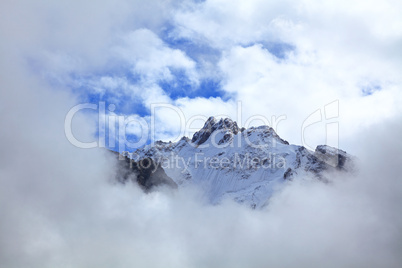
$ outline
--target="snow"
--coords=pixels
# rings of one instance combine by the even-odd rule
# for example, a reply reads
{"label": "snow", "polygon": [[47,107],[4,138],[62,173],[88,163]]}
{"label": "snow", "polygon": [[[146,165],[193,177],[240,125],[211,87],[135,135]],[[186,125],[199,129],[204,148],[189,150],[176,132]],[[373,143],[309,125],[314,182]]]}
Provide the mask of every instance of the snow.
{"label": "snow", "polygon": [[[279,189],[285,185],[286,180],[300,179],[306,176],[312,176],[318,179],[322,178],[322,171],[331,167],[324,161],[318,158],[316,152],[312,152],[301,146],[291,145],[279,137],[272,128],[267,126],[253,127],[242,131],[238,129],[237,124],[229,119],[221,119],[218,123],[214,118],[210,118],[192,141],[185,137],[176,143],[156,142],[154,146],[147,145],[130,154],[133,160],[137,161],[146,157],[150,157],[161,164],[166,173],[170,177],[181,187],[185,187],[189,185],[196,185],[202,189],[205,196],[212,204],[219,204],[225,197],[255,208],[260,208],[266,205],[272,195]],[[338,150],[328,146],[317,148],[321,156],[327,152],[332,159],[337,155]],[[204,135],[207,133],[208,138],[200,144],[200,135]],[[292,175],[285,179],[284,174],[290,167]],[[341,151],[343,156],[348,157],[346,153]]]}

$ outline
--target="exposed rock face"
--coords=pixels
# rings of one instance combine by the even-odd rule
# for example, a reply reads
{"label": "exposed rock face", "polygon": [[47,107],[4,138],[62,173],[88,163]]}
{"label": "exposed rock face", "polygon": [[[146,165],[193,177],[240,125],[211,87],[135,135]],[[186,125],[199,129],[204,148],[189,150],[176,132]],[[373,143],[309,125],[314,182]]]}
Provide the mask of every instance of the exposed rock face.
{"label": "exposed rock face", "polygon": [[132,170],[137,173],[137,182],[147,191],[152,189],[153,187],[165,185],[173,188],[177,188],[177,184],[165,173],[164,169],[151,158],[146,158],[136,162],[132,160]]}
{"label": "exposed rock face", "polygon": [[293,178],[293,174],[294,176],[292,169],[290,168],[288,168],[285,172],[283,176],[285,180],[292,180]]}
{"label": "exposed rock face", "polygon": [[144,158],[137,162],[125,156],[119,155],[118,153],[112,152],[121,160],[118,160],[118,167],[117,180],[123,183],[125,183],[130,180],[136,182],[142,188],[147,192],[158,186],[167,186],[173,188],[177,188],[177,184],[167,175],[162,167],[151,158]]}
{"label": "exposed rock face", "polygon": [[[194,134],[191,140],[184,137],[179,142],[157,142],[153,145],[147,145],[136,150],[133,154],[138,160],[153,161],[152,167],[162,165],[167,175],[180,187],[185,187],[190,184],[196,185],[202,189],[206,197],[212,204],[216,204],[227,198],[254,208],[260,208],[266,205],[270,198],[276,190],[286,186],[288,181],[308,179],[315,179],[325,182],[329,181],[327,171],[349,171],[349,163],[353,162],[351,156],[343,151],[327,146],[318,146],[314,153],[305,147],[291,144],[284,140],[269,126],[251,127],[247,129],[239,128],[237,123],[227,118],[218,120],[211,116],[199,131]],[[139,173],[135,178],[144,188],[151,187],[156,184],[149,177],[149,171],[135,166],[131,168]],[[169,180],[161,180],[166,184],[171,185]]]}
{"label": "exposed rock face", "polygon": [[341,170],[350,168],[352,164],[352,161],[350,157],[345,151],[325,145],[320,145],[316,147],[315,151],[315,155],[322,161],[323,161],[329,165],[336,168]]}
{"label": "exposed rock face", "polygon": [[221,118],[218,122],[214,117],[210,117],[206,122],[201,130],[195,133],[192,138],[191,142],[197,145],[200,145],[207,141],[213,132],[218,131],[219,131],[225,134],[224,135],[223,140],[221,140],[217,143],[223,144],[222,143],[229,140],[232,135],[236,135],[239,131],[239,127],[238,127],[237,123],[228,118],[222,119]]}

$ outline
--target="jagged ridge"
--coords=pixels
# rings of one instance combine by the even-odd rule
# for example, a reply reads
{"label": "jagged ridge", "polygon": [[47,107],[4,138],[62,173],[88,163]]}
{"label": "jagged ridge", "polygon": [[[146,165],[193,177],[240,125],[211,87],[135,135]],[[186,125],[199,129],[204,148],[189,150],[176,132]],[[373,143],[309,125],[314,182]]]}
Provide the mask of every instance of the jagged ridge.
{"label": "jagged ridge", "polygon": [[180,188],[190,184],[195,184],[203,189],[206,197],[213,204],[219,203],[223,198],[230,198],[240,203],[244,203],[256,208],[264,206],[272,195],[275,189],[283,187],[285,181],[312,177],[322,181],[328,181],[324,173],[328,171],[345,170],[351,167],[351,158],[346,152],[324,145],[317,146],[315,152],[309,151],[305,147],[291,144],[279,137],[275,131],[270,126],[250,127],[249,129],[239,128],[237,123],[228,118],[217,120],[210,116],[201,129],[194,134],[191,140],[186,137],[175,143],[158,141],[152,146],[148,145],[136,150],[130,157],[137,161],[147,158],[153,159]]}

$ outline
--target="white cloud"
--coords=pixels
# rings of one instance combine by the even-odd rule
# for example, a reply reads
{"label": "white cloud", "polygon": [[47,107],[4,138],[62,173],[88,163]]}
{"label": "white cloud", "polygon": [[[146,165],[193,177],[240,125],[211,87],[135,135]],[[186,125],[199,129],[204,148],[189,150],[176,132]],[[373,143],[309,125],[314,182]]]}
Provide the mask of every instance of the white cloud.
{"label": "white cloud", "polygon": [[216,98],[196,98],[192,99],[188,98],[181,98],[171,102],[169,106],[157,105],[158,108],[153,111],[153,115],[155,116],[155,125],[157,126],[156,139],[178,141],[183,135],[191,138],[195,131],[199,130],[204,124],[210,115],[235,118],[237,114],[236,105],[231,101],[224,101],[218,97]]}
{"label": "white cloud", "polygon": [[[283,112],[295,117],[295,125],[301,124],[296,119],[325,104],[327,99],[340,96],[341,123],[354,128],[349,140],[362,162],[361,175],[351,178],[338,178],[331,186],[318,183],[293,184],[277,195],[269,207],[262,211],[253,211],[230,202],[217,206],[205,206],[197,195],[189,189],[173,193],[163,191],[146,195],[133,185],[112,185],[114,162],[97,150],[81,150],[68,143],[63,130],[65,115],[78,100],[27,67],[26,58],[35,54],[48,70],[54,66],[63,78],[77,63],[85,74],[102,70],[110,54],[110,42],[115,46],[114,31],[128,32],[143,27],[146,20],[151,29],[157,28],[167,15],[171,2],[99,2],[59,2],[1,1],[0,6],[0,72],[1,141],[0,160],[0,263],[2,267],[301,267],[401,267],[401,172],[400,79],[400,55],[396,45],[400,28],[398,2],[382,2],[375,5],[362,3],[361,8],[344,4],[339,6],[306,1],[295,7],[297,17],[278,2],[269,17],[276,18],[275,12],[284,13],[280,25],[302,25],[290,28],[287,38],[296,44],[296,52],[284,61],[279,61],[258,45],[245,48],[235,44],[239,40],[250,40],[263,35],[251,33],[261,15],[250,23],[248,18],[254,18],[254,12],[264,14],[263,2],[247,2],[244,16],[235,6],[223,1],[207,2],[201,5],[215,5],[208,10],[223,7],[208,18],[215,27],[208,38],[220,32],[224,35],[216,40],[224,53],[219,67],[225,73],[224,90],[238,96],[228,101],[217,98],[205,98],[170,100],[161,89],[152,84],[150,94],[142,88],[142,102],[149,104],[156,100],[171,103],[183,108],[186,116],[218,114],[236,115],[236,100],[242,100],[245,114]],[[357,31],[354,27],[347,28],[348,35],[338,28],[339,37],[332,36],[335,19],[342,21],[343,13],[351,13],[352,17],[373,29],[375,38],[361,39],[373,42],[349,46],[347,39]],[[94,119],[83,115],[74,119],[74,134],[89,141],[94,139]],[[356,83],[361,84],[367,77],[379,83],[383,89],[363,98],[359,95]],[[186,69],[187,61],[179,51],[161,65],[143,64],[150,70],[158,70],[175,62]],[[125,80],[104,77],[99,83],[105,89],[125,88]],[[173,131],[174,115],[162,114],[159,122],[162,130]],[[58,54],[49,63],[40,51]],[[201,37],[207,31],[188,28]],[[224,23],[219,22],[214,14],[223,14]],[[195,12],[194,21],[204,22]],[[135,22],[133,28],[123,21]],[[235,29],[242,22],[246,22],[243,28]],[[244,19],[235,24],[237,15]],[[287,112],[283,107],[296,107]],[[134,125],[131,132],[139,131]],[[315,22],[311,18],[324,18]]]}
{"label": "white cloud", "polygon": [[[153,103],[163,102],[177,105],[188,119],[197,114],[205,118],[211,115],[227,114],[238,121],[236,110],[240,100],[243,112],[241,125],[250,117],[256,114],[268,117],[286,115],[287,119],[280,122],[277,130],[282,137],[293,143],[301,144],[301,128],[304,121],[315,111],[334,101],[339,100],[340,145],[349,150],[355,150],[351,140],[360,128],[400,114],[401,110],[398,104],[402,100],[400,72],[400,56],[397,49],[401,33],[396,10],[400,9],[400,5],[391,1],[379,3],[368,2],[351,4],[346,2],[317,3],[309,1],[264,2],[250,1],[236,5],[229,1],[206,1],[195,5],[189,4],[172,12],[175,29],[172,34],[211,46],[220,51],[221,57],[216,66],[209,65],[215,79],[217,75],[222,79],[221,84],[229,102],[218,98],[183,98],[173,101],[154,81],[161,79],[172,79],[171,68],[182,68],[195,85],[199,78],[204,76],[205,72],[196,68],[196,63],[179,50],[170,48],[154,32],[144,29],[137,30],[123,36],[124,45],[119,44],[122,57],[132,64],[134,71],[146,75],[146,82],[132,87],[131,94],[140,96],[142,102],[147,108]],[[162,126],[159,138],[166,140],[174,137],[180,124],[174,114],[167,113],[157,120]],[[308,144],[315,145],[325,143],[325,121],[310,128],[307,133]],[[284,59],[276,58],[267,48],[273,42],[290,44],[295,48],[288,51]],[[368,96],[364,96],[363,89],[366,85],[374,85],[381,89]]]}
{"label": "white cloud", "polygon": [[175,12],[175,20],[179,27],[177,33],[178,35],[199,41],[207,42],[211,45],[224,49],[237,44],[246,44],[263,40],[276,41],[281,40],[278,34],[282,30],[283,22],[288,21],[286,18],[287,13],[292,12],[294,7],[288,5],[289,1],[274,2],[258,1],[222,1],[206,1],[180,12]]}
{"label": "white cloud", "polygon": [[[175,192],[163,191],[145,194],[131,183],[125,186],[109,183],[113,177],[113,160],[98,150],[84,150],[72,147],[64,137],[62,123],[66,112],[73,101],[67,95],[54,92],[35,79],[27,79],[27,74],[17,69],[1,69],[10,75],[1,84],[13,87],[30,99],[18,108],[15,104],[19,101],[6,91],[0,91],[2,105],[8,109],[8,113],[1,113],[0,120],[8,125],[0,134],[0,138],[4,143],[0,156],[0,207],[3,219],[0,225],[0,263],[6,267],[89,267],[125,267],[129,266],[154,267],[234,267],[238,266],[257,267],[271,266],[278,267],[400,267],[401,233],[402,219],[399,210],[402,193],[400,159],[399,152],[402,148],[399,137],[401,120],[391,120],[363,130],[354,140],[359,145],[362,164],[360,176],[334,178],[334,183],[329,185],[315,182],[293,183],[282,192],[277,194],[265,210],[253,211],[230,202],[217,206],[206,206],[199,194],[190,188]],[[80,118],[76,127],[91,137],[87,119]]]}
{"label": "white cloud", "polygon": [[[177,35],[202,42],[206,42],[222,51],[222,56],[218,66],[223,78],[222,86],[224,90],[242,102],[246,118],[254,114],[271,115],[287,115],[287,120],[280,123],[278,130],[281,136],[293,143],[301,143],[301,125],[306,118],[316,110],[335,100],[340,100],[340,141],[349,149],[353,149],[349,140],[362,126],[377,123],[384,119],[401,114],[401,109],[397,103],[402,101],[401,55],[396,48],[400,46],[402,23],[399,14],[402,7],[398,1],[384,1],[380,3],[372,1],[350,2],[343,1],[319,3],[315,1],[287,1],[275,2],[249,1],[235,4],[231,1],[221,1],[205,1],[194,7],[177,12],[175,18],[178,25]],[[284,42],[294,46],[294,50],[288,51],[285,59],[278,59],[265,48],[271,42]],[[310,143],[317,144],[325,142],[321,129],[326,125],[322,123],[310,136]],[[369,96],[363,96],[363,87],[368,84],[374,84],[382,89]]]}
{"label": "white cloud", "polygon": [[149,84],[149,81],[154,81],[165,80],[170,81],[174,79],[170,69],[180,69],[184,70],[193,83],[197,82],[196,72],[195,71],[196,63],[185,55],[181,50],[169,48],[155,33],[147,29],[139,29],[123,37],[123,45],[116,48],[117,52],[123,61],[127,61],[132,66],[134,74],[139,73]]}

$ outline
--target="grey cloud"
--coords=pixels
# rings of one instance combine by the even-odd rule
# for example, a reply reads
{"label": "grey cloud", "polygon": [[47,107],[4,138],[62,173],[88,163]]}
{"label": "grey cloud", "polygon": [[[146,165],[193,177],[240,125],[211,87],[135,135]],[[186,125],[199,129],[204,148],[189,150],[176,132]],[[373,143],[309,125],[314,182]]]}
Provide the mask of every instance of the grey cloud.
{"label": "grey cloud", "polygon": [[[308,181],[291,183],[284,191],[277,194],[265,210],[253,211],[228,201],[218,206],[210,206],[204,203],[196,189],[186,189],[176,192],[163,191],[145,194],[135,185],[124,186],[113,183],[114,162],[100,150],[81,150],[69,144],[64,134],[64,118],[69,109],[76,103],[75,96],[53,87],[26,67],[25,55],[43,47],[42,36],[47,34],[47,26],[41,20],[41,13],[35,15],[30,5],[26,11],[16,3],[1,2],[3,15],[12,7],[12,14],[22,16],[21,20],[0,16],[1,35],[7,37],[0,43],[0,120],[1,124],[0,139],[0,266],[7,267],[311,267],[400,267],[402,262],[400,254],[402,245],[400,204],[402,205],[400,117],[379,123],[353,137],[357,155],[361,160],[360,175],[345,177],[334,177],[334,183],[329,185]],[[93,140],[93,120],[83,116],[75,118],[74,132],[84,139]],[[58,42],[79,36],[67,31],[67,39],[57,38]],[[83,54],[91,48],[84,45]]]}

